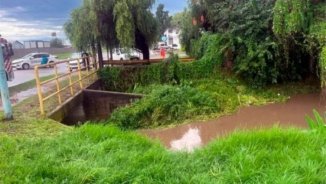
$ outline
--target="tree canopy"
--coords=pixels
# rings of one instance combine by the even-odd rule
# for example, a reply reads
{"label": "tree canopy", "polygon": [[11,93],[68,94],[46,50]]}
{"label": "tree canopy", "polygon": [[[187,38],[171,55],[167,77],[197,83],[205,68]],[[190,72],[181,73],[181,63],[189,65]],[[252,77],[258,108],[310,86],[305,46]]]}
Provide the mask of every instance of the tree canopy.
{"label": "tree canopy", "polygon": [[150,10],[155,0],[145,0],[141,1],[135,0],[83,0],[83,6],[73,11],[71,18],[65,25],[65,30],[69,38],[77,49],[81,50],[90,47],[92,44],[97,43],[98,52],[102,44],[106,46],[111,50],[116,47],[125,47],[130,48],[134,47],[140,49],[144,55],[144,59],[149,59],[149,48],[156,40],[158,33],[158,25],[154,16]]}
{"label": "tree canopy", "polygon": [[171,27],[171,22],[172,18],[173,17],[169,16],[169,11],[165,11],[164,9],[164,5],[163,4],[159,4],[157,8],[156,14],[156,18],[158,22],[159,35],[160,34],[164,34],[164,33],[167,29]]}

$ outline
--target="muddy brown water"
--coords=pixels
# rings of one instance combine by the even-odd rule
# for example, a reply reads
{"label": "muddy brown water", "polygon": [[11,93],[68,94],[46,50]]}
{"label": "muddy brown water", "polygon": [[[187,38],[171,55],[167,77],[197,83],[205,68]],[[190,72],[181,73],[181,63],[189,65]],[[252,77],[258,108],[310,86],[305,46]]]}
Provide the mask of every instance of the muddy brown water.
{"label": "muddy brown water", "polygon": [[308,115],[312,116],[313,109],[315,109],[321,113],[324,113],[326,109],[320,102],[320,94],[308,94],[306,95],[299,95],[293,97],[285,103],[271,104],[263,106],[258,106],[242,107],[239,111],[232,115],[225,116],[205,122],[196,122],[189,124],[182,125],[172,128],[148,130],[141,130],[140,132],[153,139],[159,139],[164,145],[173,150],[184,150],[191,151],[195,148],[200,147],[219,137],[227,135],[236,130],[243,130],[265,128],[269,128],[278,125],[281,127],[288,127],[309,128],[305,120],[305,116]]}

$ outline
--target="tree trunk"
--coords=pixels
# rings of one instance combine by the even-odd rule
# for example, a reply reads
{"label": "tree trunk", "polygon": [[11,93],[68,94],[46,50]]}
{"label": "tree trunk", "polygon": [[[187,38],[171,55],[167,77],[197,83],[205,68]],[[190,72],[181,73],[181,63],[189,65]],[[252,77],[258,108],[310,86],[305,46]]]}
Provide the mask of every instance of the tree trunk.
{"label": "tree trunk", "polygon": [[149,60],[150,59],[150,55],[149,48],[147,45],[145,46],[139,50],[143,51],[142,52],[144,61],[145,60]]}
{"label": "tree trunk", "polygon": [[110,60],[113,60],[113,49],[111,45],[109,49],[110,55]]}
{"label": "tree trunk", "polygon": [[94,66],[97,70],[97,64],[95,64],[99,61],[97,61],[96,52],[95,42],[93,40],[91,43],[91,50],[93,58],[95,61]]}
{"label": "tree trunk", "polygon": [[101,40],[97,40],[97,49],[98,53],[99,67],[101,69],[104,67],[103,60],[102,47],[100,41]]}
{"label": "tree trunk", "polygon": [[110,46],[106,45],[106,53],[108,60],[110,60],[109,53],[110,55],[109,51],[109,47]]}
{"label": "tree trunk", "polygon": [[149,60],[150,58],[149,45],[147,43],[145,36],[138,30],[136,30],[135,39],[136,37],[136,48],[140,50],[141,50],[141,51],[143,55],[143,59],[145,60]]}
{"label": "tree trunk", "polygon": [[326,88],[324,87],[322,87],[320,95],[320,105],[325,106],[326,104]]}

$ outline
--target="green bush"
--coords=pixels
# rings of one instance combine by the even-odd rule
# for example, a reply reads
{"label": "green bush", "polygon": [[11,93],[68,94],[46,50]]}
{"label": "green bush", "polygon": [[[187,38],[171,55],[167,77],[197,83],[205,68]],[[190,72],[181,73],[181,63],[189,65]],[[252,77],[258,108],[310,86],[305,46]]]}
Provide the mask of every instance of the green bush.
{"label": "green bush", "polygon": [[206,33],[202,33],[204,34],[197,40],[193,40],[190,54],[191,56],[197,59],[200,59],[204,57],[209,60],[220,60],[221,62],[220,58],[222,51],[223,44],[222,46],[222,40],[223,40],[221,36],[217,34]]}
{"label": "green bush", "polygon": [[265,86],[268,84],[275,84],[279,82],[281,74],[280,69],[279,58],[276,56],[278,52],[277,44],[271,40],[267,39],[262,42],[257,42],[253,40],[248,39],[242,41],[237,44],[239,45],[237,52],[238,55],[235,58],[235,65],[234,70],[239,76],[247,81],[251,86],[256,87],[260,87]]}
{"label": "green bush", "polygon": [[108,67],[99,71],[99,77],[103,80],[106,90],[117,91],[132,91],[137,86],[145,86],[153,84],[179,84],[183,80],[192,80],[197,79],[208,78],[219,72],[220,64],[221,63],[219,59],[212,60],[212,59],[204,57],[200,60],[188,63],[182,63],[178,61],[178,57],[175,55],[173,55],[164,62],[158,64],[154,64],[146,66],[134,67],[127,67],[123,68],[115,67]]}
{"label": "green bush", "polygon": [[205,92],[186,86],[176,87],[178,86],[160,86],[155,89],[148,95],[142,99],[126,107],[121,108],[113,112],[109,121],[119,125],[122,128],[139,128],[160,126],[182,121],[200,115],[207,115],[221,111],[219,99],[207,92]]}

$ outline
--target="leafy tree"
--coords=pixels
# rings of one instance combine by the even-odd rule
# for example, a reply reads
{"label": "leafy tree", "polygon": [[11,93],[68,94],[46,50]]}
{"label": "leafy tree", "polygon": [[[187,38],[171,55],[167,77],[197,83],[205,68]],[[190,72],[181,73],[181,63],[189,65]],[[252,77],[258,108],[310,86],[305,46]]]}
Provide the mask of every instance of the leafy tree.
{"label": "leafy tree", "polygon": [[132,0],[121,0],[116,2],[114,9],[114,14],[116,21],[116,28],[117,36],[121,46],[126,47],[131,47],[133,46],[142,51],[144,59],[149,59],[150,57],[149,48],[157,39],[158,26],[153,14],[151,12],[151,8],[155,0],[144,0],[140,1]]}
{"label": "leafy tree", "polygon": [[117,36],[116,29],[116,20],[115,20],[113,12],[116,0],[92,0],[95,2],[91,3],[93,15],[95,16],[95,21],[97,22],[96,31],[100,36],[100,38],[102,42],[110,53],[110,57],[112,60],[112,56],[113,48],[118,47],[119,43]]}
{"label": "leafy tree", "polygon": [[57,38],[53,38],[50,42],[50,47],[53,48],[63,48],[64,46],[63,45],[63,41],[61,39]]}
{"label": "leafy tree", "polygon": [[64,24],[64,29],[68,37],[76,49],[80,51],[86,51],[91,49],[94,56],[96,55],[96,50],[99,61],[100,67],[103,67],[103,60],[101,43],[100,36],[99,32],[97,30],[96,17],[92,8],[91,0],[84,0],[83,6],[74,10],[71,14],[71,19]]}
{"label": "leafy tree", "polygon": [[186,8],[183,12],[177,13],[177,14],[173,16],[171,25],[175,28],[179,28],[181,31],[181,36],[180,34],[181,39],[181,43],[185,49],[188,54],[192,55],[191,50],[191,48],[193,44],[192,42],[197,39],[199,38],[200,34],[198,25],[194,25],[192,24],[192,20],[191,11],[190,11],[187,9]]}
{"label": "leafy tree", "polygon": [[159,34],[163,35],[165,31],[171,26],[171,22],[172,18],[173,17],[169,16],[169,11],[165,11],[164,9],[164,5],[163,4],[159,4],[157,8],[156,14],[156,18],[158,22],[159,32]]}
{"label": "leafy tree", "polygon": [[80,51],[85,51],[89,49],[91,45],[94,45],[95,43],[96,36],[93,29],[91,28],[94,28],[94,24],[89,13],[90,13],[86,7],[82,7],[75,9],[71,14],[71,19],[67,22],[66,22],[64,26],[65,32],[68,37],[76,49]]}
{"label": "leafy tree", "polygon": [[183,12],[179,12],[174,14],[171,19],[171,27],[174,28],[179,28],[179,30],[182,26],[181,25],[183,22],[185,17],[184,10]]}
{"label": "leafy tree", "polygon": [[66,23],[65,28],[68,36],[74,45],[79,49],[89,48],[90,44],[94,48],[96,47],[98,52],[99,60],[102,61],[102,44],[106,45],[111,51],[111,58],[112,56],[112,49],[118,46],[131,48],[134,47],[141,50],[145,59],[149,59],[149,46],[157,39],[157,23],[151,11],[151,7],[155,0],[146,0],[142,1],[134,0],[84,0],[82,7],[79,8],[73,11],[70,21]]}

